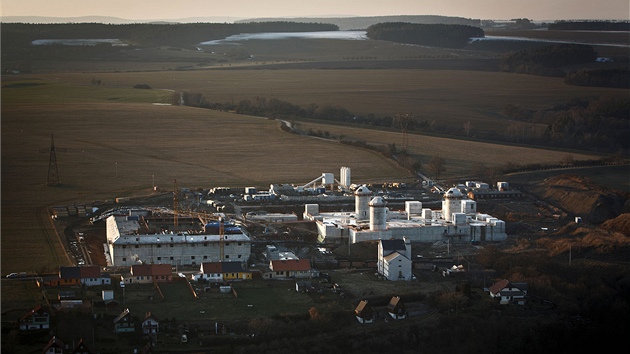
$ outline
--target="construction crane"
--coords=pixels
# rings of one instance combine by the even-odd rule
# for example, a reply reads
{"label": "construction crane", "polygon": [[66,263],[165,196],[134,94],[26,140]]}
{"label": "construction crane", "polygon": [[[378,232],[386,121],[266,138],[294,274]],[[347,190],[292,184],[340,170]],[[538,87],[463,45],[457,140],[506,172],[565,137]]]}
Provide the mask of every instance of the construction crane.
{"label": "construction crane", "polygon": [[174,230],[173,231],[177,232],[178,224],[178,193],[177,182],[175,178],[174,182],[173,201],[173,205],[174,225]]}
{"label": "construction crane", "polygon": [[224,260],[224,222],[223,217],[219,217],[219,237],[220,257],[220,262],[223,262]]}

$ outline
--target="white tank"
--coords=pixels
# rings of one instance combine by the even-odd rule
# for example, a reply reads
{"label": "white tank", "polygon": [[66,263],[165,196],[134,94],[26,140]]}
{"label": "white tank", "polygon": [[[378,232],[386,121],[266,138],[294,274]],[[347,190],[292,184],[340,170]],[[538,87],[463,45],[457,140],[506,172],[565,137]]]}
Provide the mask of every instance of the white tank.
{"label": "white tank", "polygon": [[351,169],[348,167],[341,167],[340,172],[340,183],[342,187],[344,187],[348,188],[351,184]]}
{"label": "white tank", "polygon": [[383,231],[387,230],[387,222],[386,224],[387,216],[387,211],[386,204],[382,197],[375,197],[369,202],[370,212],[370,231]]}
{"label": "white tank", "polygon": [[329,185],[334,184],[334,174],[330,173],[323,173],[322,176],[322,181],[324,185]]}
{"label": "white tank", "polygon": [[363,185],[355,190],[355,216],[356,220],[367,220],[369,216],[369,206],[370,198],[372,193],[367,186]]}
{"label": "white tank", "polygon": [[461,213],[461,203],[463,196],[460,190],[456,188],[450,188],[444,195],[443,209],[442,212],[444,219],[448,221],[453,221],[452,213]]}

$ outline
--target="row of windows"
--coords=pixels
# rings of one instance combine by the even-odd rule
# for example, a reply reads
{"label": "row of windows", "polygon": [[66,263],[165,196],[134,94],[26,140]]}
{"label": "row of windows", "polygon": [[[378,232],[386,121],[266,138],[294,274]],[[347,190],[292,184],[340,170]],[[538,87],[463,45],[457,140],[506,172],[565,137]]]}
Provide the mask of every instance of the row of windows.
{"label": "row of windows", "polygon": [[[156,246],[157,248],[161,248],[162,245],[161,244],[157,244]],[[191,247],[195,247],[195,243],[191,243],[190,246]],[[230,246],[230,244],[228,241],[226,244],[225,242],[225,246]],[[174,246],[174,244],[169,244],[169,247],[173,248]],[[240,246],[242,245],[242,242],[238,242],[237,245]],[[208,243],[204,243],[203,246],[206,247],[208,246]],[[139,248],[139,245],[134,245],[134,248]],[[122,245],[123,250],[125,247],[126,249],[126,245]],[[214,245],[217,245],[215,242]]]}
{"label": "row of windows", "polygon": [[[122,262],[126,262],[128,258],[124,257],[122,258]],[[196,256],[190,256],[191,261],[196,259]],[[157,261],[161,261],[163,257],[157,257]],[[173,261],[174,259],[174,257],[172,256],[168,258],[170,259],[168,260]],[[208,257],[209,256],[205,255],[203,257],[204,260],[208,259]],[[230,257],[230,255],[225,255],[225,259],[229,259]],[[242,258],[242,255],[238,254],[240,255],[237,255],[237,258]],[[164,257],[165,259],[166,261],[166,257]]]}

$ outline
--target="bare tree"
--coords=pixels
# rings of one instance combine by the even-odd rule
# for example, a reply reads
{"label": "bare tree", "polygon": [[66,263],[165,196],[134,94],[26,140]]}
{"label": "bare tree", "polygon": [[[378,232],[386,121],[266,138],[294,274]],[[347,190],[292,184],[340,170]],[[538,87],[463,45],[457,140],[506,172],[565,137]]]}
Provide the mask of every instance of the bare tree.
{"label": "bare tree", "polygon": [[427,170],[433,175],[435,179],[439,179],[440,175],[446,171],[446,162],[444,158],[438,155],[439,156],[434,156],[428,163],[426,166]]}

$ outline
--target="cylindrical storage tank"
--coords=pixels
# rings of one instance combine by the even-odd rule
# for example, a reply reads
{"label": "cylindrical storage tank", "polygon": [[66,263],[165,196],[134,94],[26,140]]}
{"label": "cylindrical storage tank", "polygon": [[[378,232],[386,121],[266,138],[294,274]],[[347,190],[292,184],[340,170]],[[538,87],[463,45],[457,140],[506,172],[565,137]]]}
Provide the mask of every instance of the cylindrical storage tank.
{"label": "cylindrical storage tank", "polygon": [[381,197],[375,197],[369,202],[370,212],[370,231],[383,231],[387,230],[387,226],[386,222],[387,218],[387,210],[385,200]]}
{"label": "cylindrical storage tank", "polygon": [[356,220],[368,220],[369,206],[370,199],[372,192],[364,184],[355,190],[355,216]]}
{"label": "cylindrical storage tank", "polygon": [[323,177],[322,180],[323,184],[327,185],[334,184],[334,174],[330,173],[323,173],[322,176]]}
{"label": "cylindrical storage tank", "polygon": [[444,219],[448,221],[452,221],[452,213],[459,213],[461,210],[461,200],[463,196],[460,190],[456,188],[451,188],[444,194],[443,211],[442,209]]}
{"label": "cylindrical storage tank", "polygon": [[340,174],[340,180],[341,186],[345,187],[349,187],[351,184],[351,169],[348,167],[341,167]]}

